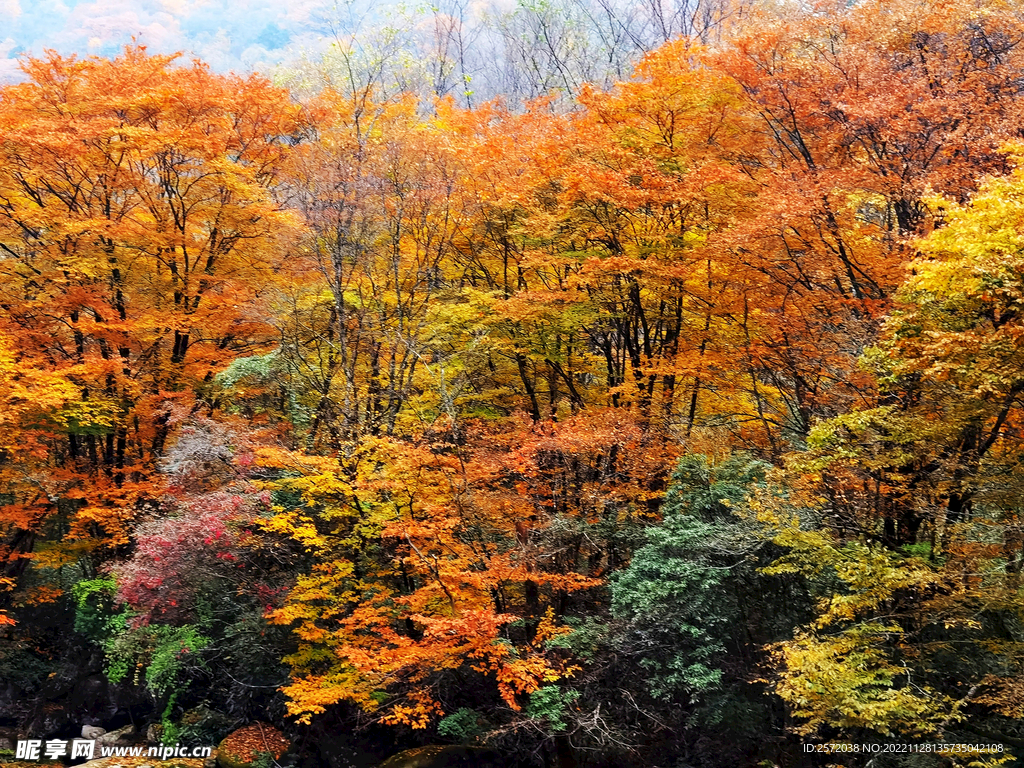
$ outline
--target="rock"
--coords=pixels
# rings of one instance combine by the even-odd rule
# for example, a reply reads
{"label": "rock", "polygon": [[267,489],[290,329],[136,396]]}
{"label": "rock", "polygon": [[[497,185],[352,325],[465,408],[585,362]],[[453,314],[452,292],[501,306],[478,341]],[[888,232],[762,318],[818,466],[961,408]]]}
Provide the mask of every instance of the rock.
{"label": "rock", "polygon": [[381,764],[378,768],[500,768],[503,764],[501,755],[493,749],[480,747],[453,745],[435,745],[408,750],[393,756]]}
{"label": "rock", "polygon": [[6,728],[0,727],[0,750],[15,750],[16,742],[20,736],[17,730],[12,728]]}
{"label": "rock", "polygon": [[0,686],[0,715],[3,715],[12,710],[24,697],[23,692],[11,682]]}
{"label": "rock", "polygon": [[87,725],[83,725],[81,732],[82,738],[91,740],[96,739],[105,734],[106,734],[106,730],[97,726]]}
{"label": "rock", "polygon": [[75,684],[75,671],[62,666],[58,671],[51,673],[43,683],[39,692],[42,697],[48,700],[55,700],[66,696],[71,691]]}
{"label": "rock", "polygon": [[104,733],[96,739],[97,746],[127,746],[131,743],[130,738],[135,735],[135,726],[130,724],[116,730]]}
{"label": "rock", "polygon": [[157,722],[149,725],[146,731],[146,743],[150,746],[156,746],[161,744],[163,730],[163,726]]}
{"label": "rock", "polygon": [[55,736],[71,722],[70,714],[62,705],[52,702],[45,702],[27,724],[26,737],[43,739]]}
{"label": "rock", "polygon": [[67,697],[67,703],[70,709],[84,720],[91,722],[108,722],[115,718],[120,708],[114,697],[116,689],[109,684],[105,676],[101,674],[93,674],[78,680]]}
{"label": "rock", "polygon": [[203,763],[203,768],[217,768],[217,752],[218,751],[214,750],[209,757],[206,758]]}
{"label": "rock", "polygon": [[269,725],[261,723],[254,723],[228,735],[216,748],[218,768],[253,768],[253,764],[258,760],[260,753],[269,752],[275,761],[279,760],[290,747],[290,741],[278,730]]}

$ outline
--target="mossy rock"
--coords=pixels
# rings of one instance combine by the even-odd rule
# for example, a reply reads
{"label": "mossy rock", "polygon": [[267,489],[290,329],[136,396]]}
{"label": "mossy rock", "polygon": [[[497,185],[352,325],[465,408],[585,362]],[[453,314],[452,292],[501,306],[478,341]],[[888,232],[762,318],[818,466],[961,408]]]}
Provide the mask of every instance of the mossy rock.
{"label": "mossy rock", "polygon": [[412,749],[397,754],[380,764],[378,768],[501,768],[504,764],[500,754],[491,748],[455,745],[435,745]]}
{"label": "mossy rock", "polygon": [[221,741],[217,748],[217,761],[219,768],[255,768],[266,761],[265,755],[269,754],[274,761],[279,760],[290,747],[290,742],[278,729],[263,723],[254,723],[235,731]]}

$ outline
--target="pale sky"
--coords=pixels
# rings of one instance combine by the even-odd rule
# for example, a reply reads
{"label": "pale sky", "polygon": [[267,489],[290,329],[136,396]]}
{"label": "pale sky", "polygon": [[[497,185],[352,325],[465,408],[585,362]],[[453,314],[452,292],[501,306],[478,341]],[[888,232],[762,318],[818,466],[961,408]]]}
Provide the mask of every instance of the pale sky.
{"label": "pale sky", "polygon": [[[684,0],[641,3],[631,0],[300,0],[0,0],[0,84],[23,79],[18,63],[25,55],[42,56],[47,49],[66,55],[114,57],[132,43],[146,46],[150,53],[182,53],[186,59],[197,57],[219,72],[261,72],[274,77],[277,64],[302,79],[309,67],[321,75],[331,65],[321,57],[331,43],[371,62],[366,72],[377,71],[383,88],[485,100],[503,93],[529,99],[547,90],[589,81],[606,84],[624,76],[633,57],[658,43],[667,23],[674,26],[690,3]],[[384,55],[390,69],[378,71],[373,59],[377,51]],[[654,21],[649,12],[665,7],[671,13]],[[278,69],[282,82],[295,83]],[[619,28],[628,23],[629,36]],[[459,71],[453,69],[457,50]]]}
{"label": "pale sky", "polygon": [[223,0],[0,0],[0,81],[18,77],[18,54],[41,55],[46,48],[66,54],[113,56],[134,39],[154,53],[184,52],[207,61],[215,70],[243,72],[294,59],[304,51],[321,49],[334,21],[351,13],[351,9],[339,9],[329,0],[244,0],[236,3]]}

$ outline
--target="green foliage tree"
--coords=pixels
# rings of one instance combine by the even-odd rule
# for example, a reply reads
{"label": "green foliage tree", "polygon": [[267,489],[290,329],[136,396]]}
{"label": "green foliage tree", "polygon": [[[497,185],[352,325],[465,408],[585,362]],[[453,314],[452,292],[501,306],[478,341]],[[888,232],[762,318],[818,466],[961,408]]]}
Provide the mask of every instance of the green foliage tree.
{"label": "green foliage tree", "polygon": [[689,455],[680,460],[664,503],[664,521],[647,531],[647,543],[635,553],[629,566],[612,578],[612,613],[629,626],[620,642],[640,659],[639,664],[650,673],[646,683],[655,697],[666,700],[680,697],[694,704],[723,686],[722,662],[731,638],[743,616],[742,597],[733,587],[739,577],[753,575],[753,564],[762,542],[750,526],[734,516],[730,506],[741,505],[750,485],[763,479],[767,465],[748,457],[734,456],[712,469],[706,457]]}
{"label": "green foliage tree", "polygon": [[731,454],[718,461],[693,453],[680,459],[663,503],[664,520],[647,531],[647,543],[636,551],[629,566],[611,578],[611,611],[620,624],[609,642],[619,652],[628,655],[640,669],[652,710],[667,721],[678,719],[690,747],[712,738],[729,745],[730,755],[757,754],[763,731],[777,727],[782,709],[757,679],[763,644],[787,636],[806,614],[806,598],[791,580],[764,575],[760,571],[779,551],[769,543],[769,532],[744,505],[748,495],[764,484],[770,465],[747,454]]}

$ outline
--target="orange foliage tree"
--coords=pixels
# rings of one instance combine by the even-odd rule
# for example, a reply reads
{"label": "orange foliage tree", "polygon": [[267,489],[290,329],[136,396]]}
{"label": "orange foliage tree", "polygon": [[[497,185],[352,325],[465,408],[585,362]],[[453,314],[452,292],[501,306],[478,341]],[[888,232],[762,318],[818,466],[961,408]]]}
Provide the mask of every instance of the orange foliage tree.
{"label": "orange foliage tree", "polygon": [[[204,65],[177,66],[173,57],[150,56],[141,48],[129,48],[117,60],[63,58],[57,55],[25,60],[26,83],[4,87],[0,107],[0,329],[18,345],[7,353],[21,383],[37,380],[31,399],[50,413],[17,440],[38,443],[31,491],[26,489],[24,469],[7,454],[2,473],[7,503],[0,522],[4,542],[28,542],[39,533],[66,542],[65,553],[48,564],[77,560],[86,574],[94,572],[99,551],[109,552],[128,544],[131,520],[155,497],[154,472],[176,420],[202,398],[215,373],[234,358],[266,347],[273,337],[261,299],[298,220],[284,211],[272,192],[298,116],[287,94],[261,79],[215,76]],[[59,403],[47,392],[46,377],[60,385]],[[29,553],[31,543],[10,544]]]}
{"label": "orange foliage tree", "polygon": [[1015,131],[1017,77],[1021,64],[1021,18],[1010,8],[996,4],[869,3],[824,5],[815,12],[766,10],[752,14],[708,60],[708,65],[727,74],[742,88],[748,110],[757,117],[764,148],[754,161],[759,188],[754,213],[732,232],[734,257],[746,267],[751,298],[761,309],[745,365],[760,417],[768,424],[774,450],[785,449],[779,438],[804,438],[815,420],[872,402],[875,392],[870,380],[858,370],[857,357],[874,341],[910,254],[907,238],[926,233],[933,224],[925,198],[932,190],[963,201],[982,175],[1007,170],[998,145]]}

